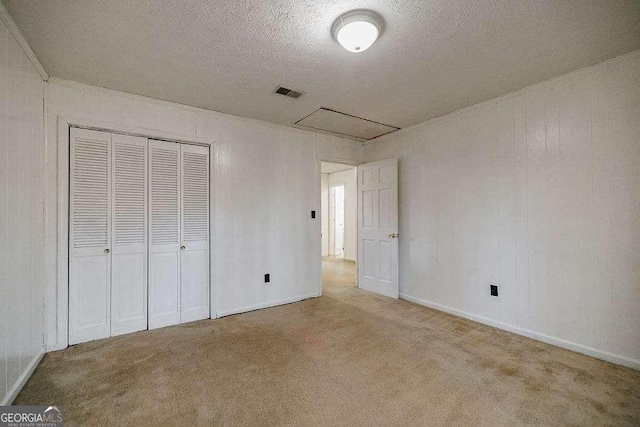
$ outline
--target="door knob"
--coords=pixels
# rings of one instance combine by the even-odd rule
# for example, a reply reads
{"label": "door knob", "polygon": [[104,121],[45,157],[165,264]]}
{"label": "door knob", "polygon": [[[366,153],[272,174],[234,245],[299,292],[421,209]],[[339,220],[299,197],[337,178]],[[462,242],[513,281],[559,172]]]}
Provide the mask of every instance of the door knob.
{"label": "door knob", "polygon": [[391,233],[387,236],[390,238],[395,238],[398,236],[394,233]]}
{"label": "door knob", "polygon": [[185,250],[187,248],[185,246],[181,246],[181,250]]}
{"label": "door knob", "polygon": [[104,253],[108,254],[110,251],[108,248],[104,250]]}

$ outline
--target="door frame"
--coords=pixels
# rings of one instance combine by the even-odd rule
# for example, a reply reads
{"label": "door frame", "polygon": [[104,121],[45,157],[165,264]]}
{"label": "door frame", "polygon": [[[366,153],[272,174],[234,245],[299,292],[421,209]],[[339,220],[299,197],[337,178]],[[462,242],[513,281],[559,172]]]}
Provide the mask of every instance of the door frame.
{"label": "door frame", "polygon": [[[318,296],[322,296],[323,292],[322,285],[322,211],[321,207],[322,205],[321,162],[330,163],[341,164],[353,167],[357,171],[359,162],[353,160],[317,155],[316,174],[317,180],[316,184],[317,192],[317,205],[319,208],[317,217],[319,220],[317,224],[317,233],[318,239],[317,243],[318,255],[318,290],[317,292]],[[357,266],[358,252],[357,246],[356,244],[355,253],[356,266]],[[342,183],[345,187],[345,217],[346,215],[346,184]],[[356,178],[356,198],[357,196],[358,181]],[[358,219],[356,214],[356,231],[358,228]],[[358,276],[356,273],[356,287],[358,287]],[[331,186],[327,183],[329,191],[328,197],[330,197],[330,190]],[[329,209],[329,205],[327,203],[327,209]]]}
{"label": "door frame", "polygon": [[[215,141],[196,137],[188,137],[165,131],[96,120],[58,115],[57,120],[57,162],[58,166],[57,189],[57,272],[54,298],[45,298],[45,310],[47,323],[49,323],[51,307],[54,304],[56,321],[54,325],[46,326],[49,333],[55,332],[55,344],[47,344],[47,352],[66,348],[69,344],[69,232],[70,148],[70,129],[74,127],[141,137],[185,144],[205,146],[209,147],[209,162],[210,166],[209,181],[209,222],[210,226],[209,235],[209,302],[210,318],[216,318],[214,273],[214,255],[216,251],[212,248],[215,225],[216,202],[214,198],[214,167],[217,154]],[[45,213],[45,218],[51,218],[51,214]]]}

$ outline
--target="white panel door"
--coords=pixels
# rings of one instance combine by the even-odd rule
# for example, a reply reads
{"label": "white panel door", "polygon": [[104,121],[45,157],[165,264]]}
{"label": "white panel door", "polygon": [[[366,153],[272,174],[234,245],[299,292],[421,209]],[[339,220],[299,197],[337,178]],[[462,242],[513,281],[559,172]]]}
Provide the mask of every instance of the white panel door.
{"label": "white panel door", "polygon": [[112,134],[112,202],[111,293],[111,335],[113,336],[147,329],[147,184],[147,138]]}
{"label": "white panel door", "polygon": [[389,159],[358,166],[358,284],[360,288],[392,297],[397,298],[399,293],[398,286],[398,172],[397,159]]}
{"label": "white panel door", "polygon": [[209,151],[208,147],[181,145],[181,271],[181,323],[202,319],[209,318],[209,203]]}
{"label": "white panel door", "polygon": [[110,243],[110,220],[111,202],[110,195],[111,173],[111,134],[103,132],[71,128],[70,133],[70,163],[69,286],[69,343],[73,344],[103,338],[110,336]]}
{"label": "white panel door", "polygon": [[153,140],[149,140],[149,167],[150,171],[149,184],[149,274],[148,281],[149,285],[148,296],[149,306],[148,327],[152,329],[180,323],[180,144]]}

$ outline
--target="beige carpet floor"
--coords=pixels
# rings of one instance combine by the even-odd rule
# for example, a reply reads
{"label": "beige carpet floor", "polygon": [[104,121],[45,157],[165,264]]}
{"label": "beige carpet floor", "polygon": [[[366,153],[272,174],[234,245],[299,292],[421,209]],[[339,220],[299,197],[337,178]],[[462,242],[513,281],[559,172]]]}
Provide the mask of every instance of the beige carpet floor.
{"label": "beige carpet floor", "polygon": [[619,425],[640,425],[640,372],[621,367],[403,301],[381,297],[356,288],[354,264],[328,258],[324,262],[324,296],[284,306],[92,342],[47,354],[16,400],[15,404],[64,405],[69,425],[156,425],[160,424],[203,425],[512,425],[516,424]]}

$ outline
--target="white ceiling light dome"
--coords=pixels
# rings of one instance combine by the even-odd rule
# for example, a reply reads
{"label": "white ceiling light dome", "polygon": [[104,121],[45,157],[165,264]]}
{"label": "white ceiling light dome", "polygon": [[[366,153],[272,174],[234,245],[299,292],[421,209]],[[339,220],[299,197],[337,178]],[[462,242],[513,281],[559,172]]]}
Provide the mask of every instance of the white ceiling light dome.
{"label": "white ceiling light dome", "polygon": [[378,14],[370,10],[358,9],[343,14],[337,18],[332,27],[332,33],[335,39],[347,50],[351,52],[358,53],[362,52],[369,48],[377,39],[382,32],[383,28],[383,18]]}

